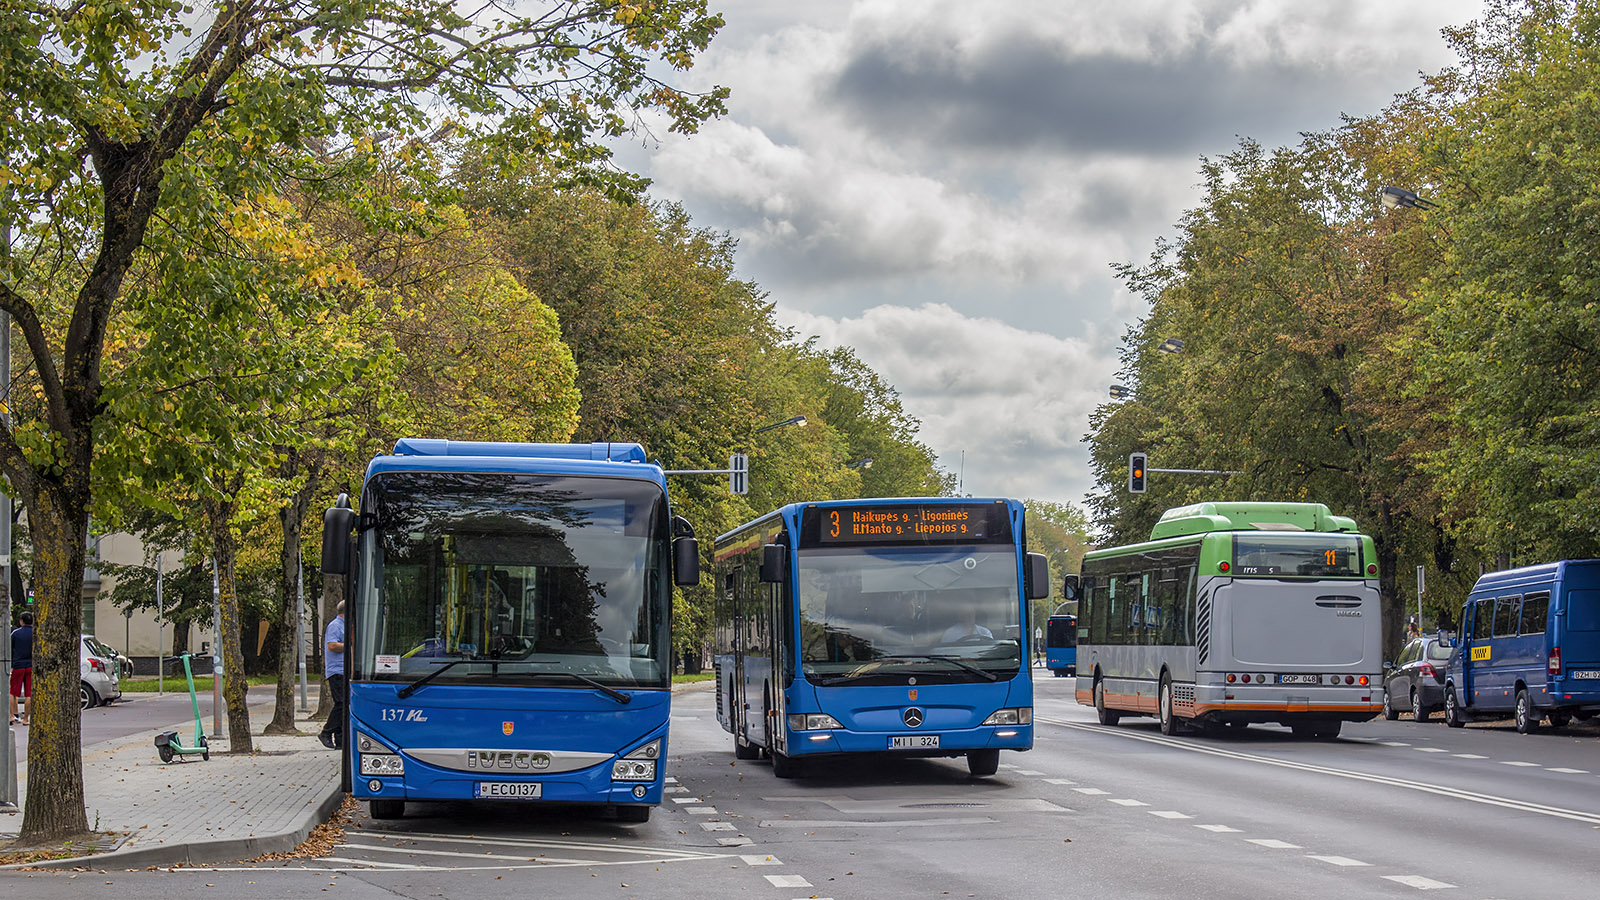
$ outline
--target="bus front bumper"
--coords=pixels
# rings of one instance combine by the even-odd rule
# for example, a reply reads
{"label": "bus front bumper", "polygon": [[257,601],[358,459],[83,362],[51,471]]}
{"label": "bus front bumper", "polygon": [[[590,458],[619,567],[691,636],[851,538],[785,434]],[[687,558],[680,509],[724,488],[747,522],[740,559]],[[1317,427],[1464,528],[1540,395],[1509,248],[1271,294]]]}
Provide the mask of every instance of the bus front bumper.
{"label": "bus front bumper", "polygon": [[[786,752],[792,757],[831,754],[892,754],[912,756],[955,756],[973,750],[996,749],[1029,750],[1033,743],[1033,729],[1031,725],[980,726],[968,729],[950,729],[923,731],[909,728],[890,732],[869,732],[837,730],[794,732]],[[930,739],[937,739],[937,746],[930,745]]]}

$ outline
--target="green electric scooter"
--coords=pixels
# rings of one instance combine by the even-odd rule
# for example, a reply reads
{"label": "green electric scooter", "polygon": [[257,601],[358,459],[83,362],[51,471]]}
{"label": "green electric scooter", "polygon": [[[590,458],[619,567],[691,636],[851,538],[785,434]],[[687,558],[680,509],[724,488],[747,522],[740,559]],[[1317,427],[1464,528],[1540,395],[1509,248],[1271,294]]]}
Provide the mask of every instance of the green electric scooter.
{"label": "green electric scooter", "polygon": [[203,760],[209,760],[209,750],[198,705],[191,665],[192,653],[185,653],[180,656],[183,662],[195,720],[195,740],[190,746],[184,746],[179,739],[178,732],[174,731],[160,733],[153,739],[161,760],[166,763],[179,756],[200,755]]}

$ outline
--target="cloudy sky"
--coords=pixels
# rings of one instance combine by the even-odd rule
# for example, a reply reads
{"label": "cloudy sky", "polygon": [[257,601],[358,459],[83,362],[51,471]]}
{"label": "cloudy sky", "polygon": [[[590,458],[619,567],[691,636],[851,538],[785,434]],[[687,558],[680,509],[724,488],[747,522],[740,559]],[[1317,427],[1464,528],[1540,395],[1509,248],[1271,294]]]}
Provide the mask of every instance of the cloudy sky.
{"label": "cloudy sky", "polygon": [[1206,0],[821,0],[713,0],[729,23],[685,83],[731,87],[730,114],[688,139],[671,136],[620,153],[622,163],[654,179],[653,196],[682,202],[699,226],[729,232],[739,238],[738,273],[769,291],[781,322],[828,345],[846,344],[897,387],[943,466],[961,474],[966,493],[1080,502],[1091,485],[1084,437],[1092,409],[1106,400],[1120,335],[1146,308],[1111,277],[1113,263],[1142,260],[1196,201],[1199,157],[1227,153],[1243,135],[1276,147],[1338,124],[1340,113],[1368,114],[1453,60],[1438,31],[1473,18],[1479,5],[1461,0],[1216,1]]}

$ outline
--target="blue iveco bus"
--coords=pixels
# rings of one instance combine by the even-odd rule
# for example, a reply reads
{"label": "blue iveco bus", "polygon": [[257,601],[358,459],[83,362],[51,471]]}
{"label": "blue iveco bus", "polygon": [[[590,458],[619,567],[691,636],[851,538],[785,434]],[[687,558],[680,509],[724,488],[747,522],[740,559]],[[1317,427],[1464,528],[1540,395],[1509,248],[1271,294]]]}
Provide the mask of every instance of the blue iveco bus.
{"label": "blue iveco bus", "polygon": [[855,753],[966,758],[972,775],[994,774],[1001,749],[1026,750],[1032,746],[1032,688],[1027,648],[1027,601],[1048,595],[1048,569],[1044,555],[1025,552],[1024,509],[1016,500],[880,499],[791,504],[717,538],[716,632],[717,718],[733,736],[736,758],[770,757],[777,778],[797,777],[805,760]]}
{"label": "blue iveco bus", "polygon": [[662,471],[637,444],[515,444],[403,439],[368,466],[358,516],[344,498],[325,514],[323,570],[348,576],[346,667],[349,684],[349,714],[344,746],[355,798],[368,801],[374,818],[401,817],[406,800],[506,800],[605,805],[622,821],[643,822],[662,798],[670,699],[669,619],[672,586],[698,582],[697,549],[687,522],[670,514]]}
{"label": "blue iveco bus", "polygon": [[1488,573],[1480,577],[1462,608],[1460,637],[1449,661],[1445,692],[1445,720],[1451,727],[1460,727],[1471,719],[1513,717],[1520,733],[1535,731],[1544,717],[1558,728],[1574,717],[1587,718],[1600,711],[1600,560],[1569,560]]}
{"label": "blue iveco bus", "polygon": [[1048,618],[1045,628],[1045,644],[1046,666],[1055,677],[1063,677],[1076,674],[1078,620],[1076,615],[1057,613]]}

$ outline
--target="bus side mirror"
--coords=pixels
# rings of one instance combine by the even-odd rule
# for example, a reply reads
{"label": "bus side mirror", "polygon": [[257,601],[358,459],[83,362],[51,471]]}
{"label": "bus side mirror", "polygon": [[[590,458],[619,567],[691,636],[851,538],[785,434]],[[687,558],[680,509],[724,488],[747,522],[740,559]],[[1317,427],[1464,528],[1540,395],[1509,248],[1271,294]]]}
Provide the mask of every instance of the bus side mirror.
{"label": "bus side mirror", "polygon": [[1048,560],[1044,554],[1031,552],[1026,554],[1026,562],[1024,583],[1026,598],[1030,600],[1047,598],[1050,592]]}
{"label": "bus side mirror", "polygon": [[1064,576],[1062,596],[1064,600],[1075,600],[1079,599],[1079,576],[1075,574],[1068,574]]}
{"label": "bus side mirror", "polygon": [[[351,534],[354,528],[356,513],[347,505],[331,507],[325,511],[321,569],[324,575],[348,575],[350,559]],[[348,505],[348,500],[341,497],[344,503]]]}
{"label": "bus side mirror", "polygon": [[681,587],[689,587],[698,585],[700,578],[698,546],[696,537],[680,537],[673,541],[673,568],[674,584]]}
{"label": "bus side mirror", "polygon": [[788,548],[780,544],[768,544],[763,546],[761,562],[759,570],[759,580],[764,583],[780,583],[786,580],[788,556]]}

